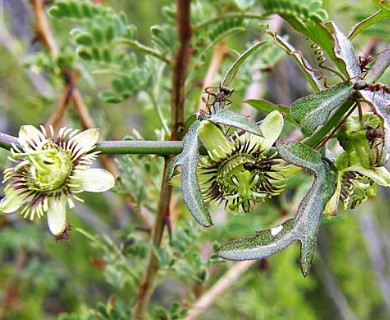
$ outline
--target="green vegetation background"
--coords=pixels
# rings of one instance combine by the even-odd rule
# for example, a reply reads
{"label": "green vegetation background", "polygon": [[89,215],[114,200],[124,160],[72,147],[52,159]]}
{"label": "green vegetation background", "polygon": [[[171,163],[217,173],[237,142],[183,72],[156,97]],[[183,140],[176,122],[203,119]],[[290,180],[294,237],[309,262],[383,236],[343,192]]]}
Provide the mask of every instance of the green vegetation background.
{"label": "green vegetation background", "polygon": [[[84,195],[85,203],[79,203],[69,217],[70,223],[97,237],[92,240],[77,232],[72,232],[70,241],[55,241],[46,230],[46,221],[31,222],[14,215],[7,217],[0,216],[0,319],[55,319],[59,316],[65,319],[104,319],[102,310],[97,317],[95,309],[112,307],[118,314],[116,319],[125,319],[137,292],[138,281],[144,271],[147,246],[147,233],[137,230],[139,223],[122,201],[119,194],[107,193],[99,196]],[[390,319],[389,291],[390,285],[389,191],[381,189],[376,201],[366,203],[356,210],[339,213],[338,217],[322,222],[319,246],[311,273],[306,279],[301,276],[297,259],[298,247],[294,246],[266,260],[255,263],[198,319]],[[160,254],[162,266],[158,287],[153,298],[153,318],[159,319],[158,314],[166,312],[173,314],[177,302],[181,308],[191,307],[196,299],[196,288],[206,291],[236,262],[223,262],[213,263],[200,256],[200,252],[215,241],[221,242],[238,236],[249,235],[257,230],[273,224],[279,215],[271,204],[262,206],[256,213],[244,216],[234,216],[212,228],[205,230],[193,223],[183,206],[181,215],[173,230],[173,239]],[[0,47],[0,131],[16,136],[20,126],[24,124],[38,125],[44,123],[58,100],[62,85],[59,76],[49,75],[31,78],[23,65],[28,55],[41,50],[40,45],[34,41],[33,24],[30,5],[27,1],[6,1],[0,1],[3,28]],[[102,139],[121,139],[136,129],[147,139],[156,139],[159,123],[140,96],[115,105],[106,104],[98,99],[97,92],[106,87],[109,82],[106,78],[92,76],[80,65],[83,76],[78,85],[95,121],[102,130]],[[161,161],[153,157],[115,157],[123,170],[124,179],[146,208],[153,214],[160,182]],[[162,7],[173,1],[112,1],[105,2],[127,13],[130,22],[138,26],[138,40],[148,44],[150,26],[164,22]],[[295,73],[290,73],[291,60],[283,58],[271,73],[269,83],[276,95],[269,96],[277,102],[290,103],[305,93],[306,82],[297,85]],[[332,19],[346,32],[361,18],[365,7],[373,12],[367,1],[326,1],[325,5]],[[57,42],[64,48],[69,46],[69,32],[71,24],[61,21],[51,21]],[[244,42],[250,39],[251,34],[239,34],[229,38],[229,45],[240,52],[244,49]],[[199,101],[200,88],[196,88],[188,92],[188,103],[194,107]],[[67,125],[77,127],[77,116],[71,108],[67,114]],[[0,170],[8,165],[6,151],[0,150]],[[356,45],[362,49],[372,34],[361,35]],[[242,99],[243,89],[233,97],[233,102]],[[294,41],[305,41],[287,29]],[[203,67],[198,70],[200,80],[207,68]],[[46,85],[41,93],[36,89]]]}

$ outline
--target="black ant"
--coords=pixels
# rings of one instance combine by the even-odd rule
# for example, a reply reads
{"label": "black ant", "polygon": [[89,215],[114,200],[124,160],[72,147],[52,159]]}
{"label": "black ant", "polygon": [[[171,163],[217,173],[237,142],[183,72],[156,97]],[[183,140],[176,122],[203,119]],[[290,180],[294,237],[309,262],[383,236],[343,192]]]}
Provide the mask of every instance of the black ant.
{"label": "black ant", "polygon": [[[232,104],[231,103],[231,101],[227,98],[231,96],[235,91],[235,89],[230,89],[226,87],[222,86],[222,84],[221,83],[218,87],[210,86],[211,87],[206,87],[204,93],[208,94],[208,95],[207,99],[202,99],[206,104],[207,107],[214,107],[215,111],[222,108],[226,105]],[[209,102],[210,96],[214,96],[214,100],[211,103]],[[213,92],[209,90],[211,89],[216,89],[214,88],[218,88],[218,92]]]}
{"label": "black ant", "polygon": [[247,162],[243,164],[245,170],[252,171],[256,170],[263,171],[270,171],[272,167],[272,164],[269,162],[262,162],[262,161],[258,163]]}
{"label": "black ant", "polygon": [[60,234],[55,236],[55,241],[65,240],[69,240],[70,239],[70,235],[69,232],[71,229],[71,225],[67,223],[66,224],[64,231]]}

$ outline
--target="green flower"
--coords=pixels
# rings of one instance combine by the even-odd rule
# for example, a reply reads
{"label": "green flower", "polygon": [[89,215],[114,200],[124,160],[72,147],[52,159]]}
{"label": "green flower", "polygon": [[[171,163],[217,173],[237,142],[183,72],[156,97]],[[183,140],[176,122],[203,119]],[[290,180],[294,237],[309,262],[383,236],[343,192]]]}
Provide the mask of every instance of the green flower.
{"label": "green flower", "polygon": [[350,208],[353,209],[358,205],[370,198],[376,196],[377,185],[388,187],[390,186],[390,173],[383,165],[387,159],[387,147],[388,142],[385,135],[382,121],[380,117],[373,113],[365,113],[361,119],[357,116],[352,116],[347,119],[345,123],[340,129],[338,133],[338,139],[345,151],[339,155],[334,164],[337,171],[337,183],[335,193],[329,201],[324,212],[334,215],[337,213],[338,207],[340,200],[344,209]]}
{"label": "green flower", "polygon": [[95,128],[81,132],[77,130],[62,128],[55,136],[51,128],[49,133],[41,126],[41,131],[30,125],[22,126],[19,132],[19,146],[13,146],[11,160],[16,163],[15,167],[4,170],[4,183],[8,183],[4,190],[5,196],[0,203],[0,210],[6,213],[10,213],[19,210],[22,216],[31,220],[47,215],[49,229],[51,233],[59,238],[67,238],[67,233],[69,226],[66,221],[66,206],[74,207],[74,199],[82,201],[76,194],[84,191],[103,192],[114,186],[115,181],[113,176],[106,170],[89,168],[99,152],[90,152],[94,148],[98,138],[99,130]]}
{"label": "green flower", "polygon": [[199,138],[209,155],[201,158],[198,167],[198,176],[201,192],[206,202],[225,202],[226,207],[232,211],[237,211],[241,207],[244,212],[248,212],[252,203],[259,203],[272,196],[279,195],[284,189],[285,176],[281,173],[286,164],[284,160],[276,158],[276,152],[270,152],[272,146],[281,133],[284,121],[281,113],[273,111],[260,124],[262,136],[255,135],[248,132],[241,133],[236,131],[230,134],[224,133],[222,127],[210,121],[203,121],[199,128]]}

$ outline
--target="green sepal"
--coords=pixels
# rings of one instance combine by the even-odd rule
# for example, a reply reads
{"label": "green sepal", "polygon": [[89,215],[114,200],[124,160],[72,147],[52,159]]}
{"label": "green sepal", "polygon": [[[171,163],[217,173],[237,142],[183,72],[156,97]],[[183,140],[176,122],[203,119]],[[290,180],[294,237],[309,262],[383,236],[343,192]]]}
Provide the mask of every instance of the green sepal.
{"label": "green sepal", "polygon": [[284,120],[294,127],[298,127],[297,124],[290,114],[290,108],[284,105],[279,105],[273,104],[273,103],[266,100],[260,99],[250,99],[242,101],[252,106],[253,107],[257,110],[267,114],[273,111],[277,111],[283,114],[284,116]]}
{"label": "green sepal", "polygon": [[209,213],[206,207],[201,193],[199,188],[199,184],[197,174],[197,168],[199,160],[199,146],[198,131],[201,121],[197,120],[192,124],[184,138],[183,145],[183,151],[178,155],[172,159],[168,169],[168,177],[173,177],[175,166],[180,166],[181,170],[180,175],[180,182],[183,201],[189,210],[194,219],[201,225],[207,227],[212,226],[212,221]]}
{"label": "green sepal", "polygon": [[320,223],[322,213],[326,204],[333,194],[335,190],[336,175],[323,160],[320,153],[298,142],[284,143],[277,143],[277,149],[280,155],[287,161],[293,164],[309,170],[315,174],[316,178],[314,182],[300,204],[296,215],[293,219],[289,219],[279,226],[268,230],[259,231],[254,237],[238,239],[227,243],[217,249],[217,253],[220,257],[231,260],[240,260],[261,259],[272,255],[284,249],[296,241],[301,242],[301,254],[300,263],[302,274],[306,276],[310,268],[316,248],[317,242],[317,235]]}
{"label": "green sepal", "polygon": [[310,136],[319,128],[325,125],[330,118],[332,113],[335,113],[351,96],[353,92],[353,85],[348,82],[343,82],[328,89],[304,97],[297,100],[292,104],[290,113],[292,117],[301,127],[302,131],[306,136]]}
{"label": "green sepal", "polygon": [[255,122],[248,120],[248,118],[242,115],[232,111],[224,109],[220,109],[211,115],[206,118],[213,123],[217,123],[233,127],[244,130],[259,136],[263,136],[260,128]]}
{"label": "green sepal", "polygon": [[[360,33],[373,25],[377,24],[385,20],[390,18],[390,11],[383,8],[381,8],[381,9],[365,19],[361,21],[353,27],[349,35],[348,36],[349,40],[354,38]],[[378,3],[383,2],[381,1],[377,1]],[[386,6],[389,6],[388,2]]]}

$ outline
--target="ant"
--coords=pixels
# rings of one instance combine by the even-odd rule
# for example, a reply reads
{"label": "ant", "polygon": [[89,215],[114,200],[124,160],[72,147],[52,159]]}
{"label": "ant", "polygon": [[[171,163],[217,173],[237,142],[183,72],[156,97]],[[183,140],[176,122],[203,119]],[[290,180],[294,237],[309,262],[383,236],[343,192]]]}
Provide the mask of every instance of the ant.
{"label": "ant", "polygon": [[390,49],[388,48],[386,49],[385,49],[380,52],[373,55],[368,54],[363,56],[358,56],[357,60],[360,67],[361,73],[362,74],[361,76],[362,78],[366,75],[370,68],[366,67],[374,60],[374,57],[379,55],[388,50]]}
{"label": "ant", "polygon": [[267,161],[267,162],[254,163],[250,162],[245,162],[243,165],[245,170],[247,170],[251,172],[255,170],[264,171],[270,171],[272,167],[272,165],[271,163]]}
{"label": "ant", "polygon": [[[373,127],[369,126],[366,127],[366,137],[369,142],[370,148],[370,149],[374,149],[375,147],[376,153],[376,159],[375,164],[377,165],[381,160],[381,155],[383,151],[384,137],[384,130],[378,125],[377,127]],[[381,144],[383,145],[379,148],[377,147]],[[376,145],[373,144],[377,141]]]}
{"label": "ant", "polygon": [[[207,99],[202,98],[202,99],[206,104],[207,107],[213,107],[215,112],[216,111],[222,108],[226,105],[231,104],[231,101],[227,98],[231,96],[235,91],[235,89],[230,89],[224,86],[223,87],[221,83],[218,87],[210,86],[211,87],[206,87],[204,93],[208,94]],[[218,92],[213,92],[209,90],[211,89],[216,89],[214,88],[218,88]],[[211,96],[215,97],[211,103],[209,102],[210,96]]]}
{"label": "ant", "polygon": [[71,229],[71,225],[67,223],[66,223],[64,231],[60,234],[55,236],[55,241],[65,240],[69,240],[70,239],[70,235],[69,232]]}
{"label": "ant", "polygon": [[[376,140],[381,140],[383,143],[384,135],[384,130],[378,125],[377,127],[367,126],[366,129],[366,137],[367,139],[370,143],[370,148],[372,149]],[[378,142],[378,143],[375,147],[381,143],[382,142]]]}
{"label": "ant", "polygon": [[367,90],[373,92],[381,91],[384,93],[390,94],[390,86],[385,84],[370,84],[363,80],[359,80],[354,83],[353,88],[356,90]]}
{"label": "ant", "polygon": [[369,68],[367,67],[369,63],[371,63],[372,62],[374,57],[371,55],[368,55],[364,56],[358,56],[358,63],[360,67],[361,73],[365,75],[368,72]]}

